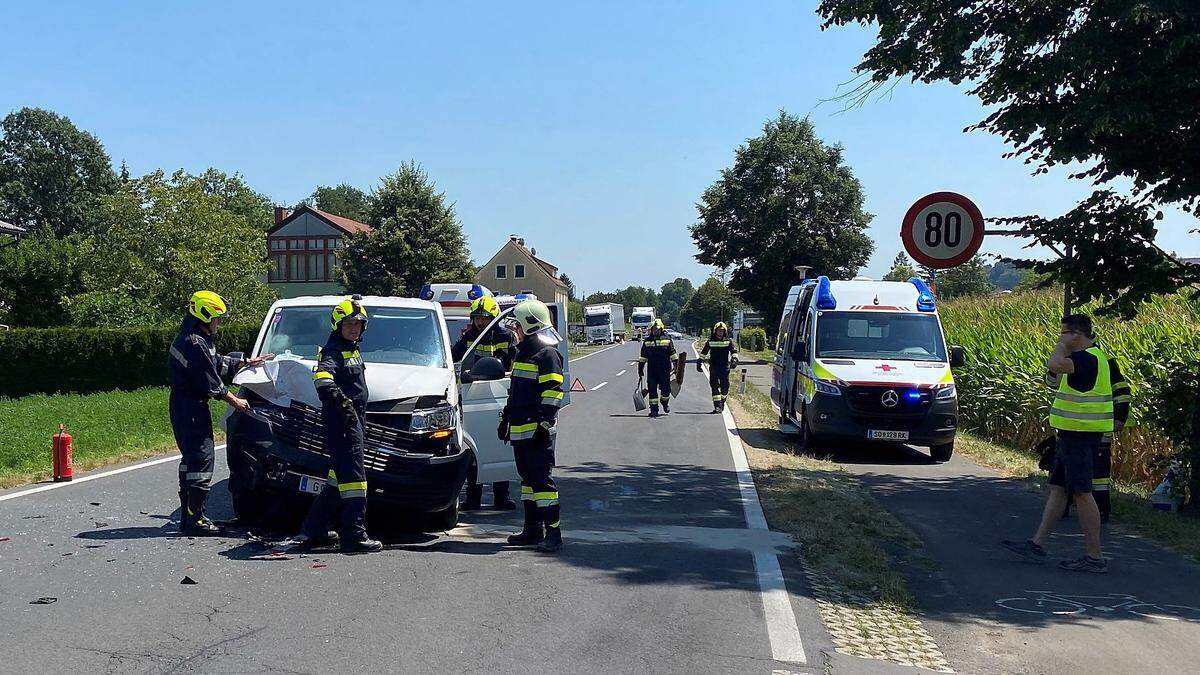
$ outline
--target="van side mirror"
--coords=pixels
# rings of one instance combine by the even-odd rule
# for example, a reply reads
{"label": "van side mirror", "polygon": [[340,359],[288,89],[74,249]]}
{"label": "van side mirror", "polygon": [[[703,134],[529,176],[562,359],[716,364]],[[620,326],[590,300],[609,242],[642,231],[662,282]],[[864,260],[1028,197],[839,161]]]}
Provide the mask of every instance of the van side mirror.
{"label": "van side mirror", "polygon": [[964,347],[955,345],[950,346],[950,367],[955,368],[965,366],[966,360],[966,351]]}
{"label": "van side mirror", "polygon": [[794,346],[792,356],[794,360],[801,361],[806,361],[808,358],[808,346],[806,342],[802,341],[797,341]]}
{"label": "van side mirror", "polygon": [[499,359],[490,356],[477,359],[469,371],[471,381],[480,381],[499,380],[504,378],[505,374],[503,365]]}

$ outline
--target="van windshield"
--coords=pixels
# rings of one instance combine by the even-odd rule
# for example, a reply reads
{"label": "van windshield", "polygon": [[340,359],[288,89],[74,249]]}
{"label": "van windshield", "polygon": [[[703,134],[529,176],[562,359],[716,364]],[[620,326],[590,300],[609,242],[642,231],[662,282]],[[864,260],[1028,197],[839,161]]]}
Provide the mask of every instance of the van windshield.
{"label": "van windshield", "polygon": [[590,314],[585,317],[585,322],[587,326],[601,326],[608,325],[611,321],[611,316],[607,312],[602,314]]}
{"label": "van windshield", "polygon": [[947,358],[944,340],[936,315],[926,314],[867,311],[863,312],[822,312],[817,321],[816,352],[817,357],[836,357],[945,362]]}
{"label": "van windshield", "polygon": [[[441,325],[432,311],[418,308],[386,307],[368,308],[369,325],[361,340],[360,351],[365,362],[426,366],[440,368],[446,367]],[[329,320],[332,307],[326,306],[277,307],[271,318],[264,342],[264,351],[273,352],[284,357],[288,356],[315,360],[317,352],[327,341],[330,330]]]}

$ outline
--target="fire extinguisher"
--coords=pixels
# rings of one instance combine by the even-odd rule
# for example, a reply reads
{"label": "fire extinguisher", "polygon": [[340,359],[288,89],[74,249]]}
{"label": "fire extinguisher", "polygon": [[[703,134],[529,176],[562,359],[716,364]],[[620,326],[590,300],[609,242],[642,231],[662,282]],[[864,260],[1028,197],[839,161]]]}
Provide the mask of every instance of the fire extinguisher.
{"label": "fire extinguisher", "polygon": [[65,430],[65,424],[60,424],[59,432],[53,436],[53,478],[55,482],[71,481],[73,477],[72,442],[72,438]]}

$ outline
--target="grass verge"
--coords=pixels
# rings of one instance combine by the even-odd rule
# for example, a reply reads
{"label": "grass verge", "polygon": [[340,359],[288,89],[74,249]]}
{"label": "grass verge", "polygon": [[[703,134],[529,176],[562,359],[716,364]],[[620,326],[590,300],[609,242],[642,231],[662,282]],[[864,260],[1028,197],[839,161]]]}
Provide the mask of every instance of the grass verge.
{"label": "grass verge", "polygon": [[[73,458],[76,471],[84,471],[106,465],[139,459],[176,450],[168,415],[168,388],[146,388],[133,391],[119,391],[82,395],[32,395],[14,399],[0,398],[0,420],[4,420],[0,446],[0,489],[51,478],[51,437],[64,422],[73,439]],[[219,420],[226,404],[212,402],[214,427],[220,437]]]}
{"label": "grass verge", "polygon": [[[1194,513],[1167,513],[1151,509],[1143,487],[1115,483],[1111,495],[1111,527],[1130,531],[1195,560],[1200,562],[1200,517]],[[1030,453],[1003,446],[960,432],[956,441],[956,451],[969,457],[979,464],[995,469],[1008,476],[1028,479],[1031,489],[1044,489],[1048,476],[1038,468],[1037,458]]]}
{"label": "grass verge", "polygon": [[772,529],[789,533],[801,546],[804,561],[811,569],[871,602],[891,606],[904,612],[915,604],[901,572],[906,565],[933,566],[933,562],[921,553],[923,545],[919,538],[873,498],[857,479],[829,459],[794,453],[794,448],[776,432],[776,417],[768,397],[751,385],[744,394],[731,393],[730,403],[765,512]]}
{"label": "grass verge", "polygon": [[611,345],[591,345],[579,343],[570,343],[568,352],[569,358],[573,359],[601,350]]}

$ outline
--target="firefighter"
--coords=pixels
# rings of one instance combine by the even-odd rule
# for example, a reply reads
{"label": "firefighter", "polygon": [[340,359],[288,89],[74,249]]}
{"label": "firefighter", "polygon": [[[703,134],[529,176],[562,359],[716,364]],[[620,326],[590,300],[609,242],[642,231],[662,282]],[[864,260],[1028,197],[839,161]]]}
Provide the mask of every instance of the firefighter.
{"label": "firefighter", "polygon": [[649,417],[659,417],[660,402],[664,414],[670,414],[671,382],[676,361],[678,357],[673,341],[665,336],[665,327],[661,319],[655,319],[649,328],[648,335],[643,341],[638,362],[639,379],[645,376],[648,389]]}
{"label": "firefighter", "polygon": [[270,354],[248,360],[243,359],[241,353],[217,355],[213,341],[221,321],[229,312],[228,303],[216,293],[202,289],[191,296],[179,333],[169,349],[168,367],[170,387],[169,412],[173,433],[182,456],[179,469],[179,494],[181,506],[181,532],[194,535],[215,535],[221,531],[204,513],[214,466],[214,444],[209,399],[223,400],[244,413],[250,409],[247,401],[230,392],[221,379],[230,378],[242,367],[257,365],[271,358]]}
{"label": "firefighter", "polygon": [[[364,463],[365,410],[368,399],[365,366],[359,350],[359,342],[367,327],[368,317],[358,295],[340,301],[334,308],[331,317],[331,332],[326,344],[318,353],[318,361],[312,376],[321,403],[324,449],[331,459],[325,487],[313,504],[301,529],[300,549],[311,549],[332,545],[340,540],[341,551],[350,553],[382,551],[382,543],[369,538],[366,530],[367,486]],[[335,516],[339,517],[340,539],[329,528]]]}
{"label": "firefighter", "polygon": [[[516,341],[515,335],[507,328],[499,324],[486,333],[476,346],[471,355],[466,354],[470,345],[501,312],[494,298],[490,296],[483,296],[472,301],[470,312],[470,321],[452,348],[453,359],[457,362],[463,361],[463,372],[469,371],[471,362],[475,359],[486,356],[494,357],[501,361],[505,371],[511,370]],[[477,481],[478,466],[473,464],[467,483],[467,499],[460,507],[464,510],[475,510],[481,507],[483,488]],[[514,510],[517,504],[510,498],[510,488],[508,480],[492,483],[494,508],[501,510]]]}
{"label": "firefighter", "polygon": [[697,371],[701,371],[701,361],[706,359],[709,363],[709,381],[712,394],[713,408],[712,413],[717,414],[723,412],[729,389],[729,375],[731,367],[736,366],[737,354],[737,346],[729,337],[727,325],[723,322],[718,322],[714,327],[700,354],[700,359],[697,360]]}
{"label": "firefighter", "polygon": [[561,339],[553,327],[549,308],[538,300],[527,300],[516,306],[514,316],[523,335],[515,353],[509,398],[502,413],[498,433],[501,439],[512,443],[518,472],[520,476],[524,521],[522,532],[508,537],[509,544],[525,546],[537,544],[537,551],[552,553],[560,551],[563,545],[560,524],[559,493],[551,475],[555,460],[556,420],[564,394],[563,360],[557,345]]}

